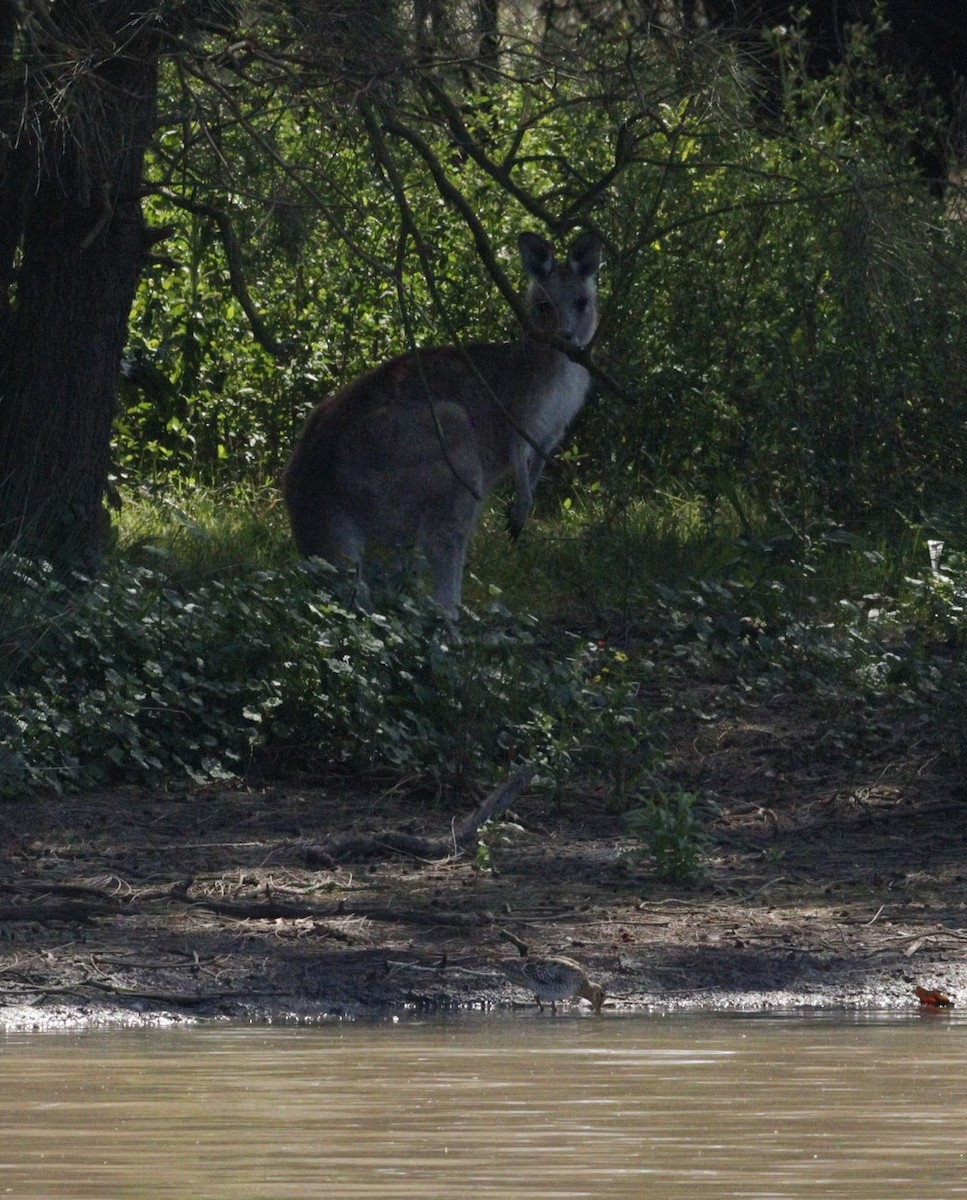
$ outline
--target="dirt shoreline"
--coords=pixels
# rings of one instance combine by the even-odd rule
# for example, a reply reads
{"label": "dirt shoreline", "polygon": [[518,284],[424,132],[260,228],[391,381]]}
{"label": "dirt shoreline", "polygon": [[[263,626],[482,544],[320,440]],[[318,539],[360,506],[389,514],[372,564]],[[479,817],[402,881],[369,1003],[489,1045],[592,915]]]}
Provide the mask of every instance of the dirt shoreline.
{"label": "dirt shoreline", "polygon": [[368,1017],[409,1011],[492,1010],[533,1001],[501,976],[496,959],[514,953],[506,934],[526,943],[531,954],[563,953],[580,961],[608,992],[607,1012],[813,1008],[917,1009],[914,986],[942,989],[956,1003],[967,994],[967,825],[959,777],[926,756],[816,759],[817,732],[802,713],[776,705],[698,726],[681,739],[672,767],[680,783],[702,797],[708,841],[704,878],[689,889],[663,884],[618,814],[593,795],[559,809],[537,792],[523,795],[491,854],[493,871],[480,871],[466,858],[427,862],[392,854],[319,866],[312,852],[326,833],[394,828],[437,837],[477,802],[445,807],[346,781],[247,785],[148,794],[127,789],[71,798],[36,797],[0,806],[0,1030],[14,1031],[226,1019],[265,1021]]}

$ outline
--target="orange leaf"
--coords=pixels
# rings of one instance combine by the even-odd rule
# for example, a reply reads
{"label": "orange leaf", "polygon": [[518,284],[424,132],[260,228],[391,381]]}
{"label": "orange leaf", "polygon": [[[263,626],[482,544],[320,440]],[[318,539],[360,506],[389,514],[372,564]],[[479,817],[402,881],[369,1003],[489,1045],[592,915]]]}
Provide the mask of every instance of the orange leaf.
{"label": "orange leaf", "polygon": [[944,1008],[953,1007],[953,1001],[945,993],[934,990],[930,990],[917,986],[915,992],[921,1005],[934,1008]]}

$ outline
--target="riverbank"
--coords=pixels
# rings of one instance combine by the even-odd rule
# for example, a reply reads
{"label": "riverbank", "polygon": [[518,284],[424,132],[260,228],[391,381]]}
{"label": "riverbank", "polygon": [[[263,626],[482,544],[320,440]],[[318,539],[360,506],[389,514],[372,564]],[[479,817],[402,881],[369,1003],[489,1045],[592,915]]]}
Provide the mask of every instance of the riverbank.
{"label": "riverbank", "polygon": [[[0,888],[0,1028],[15,1029],[214,1018],[267,1020],[365,1016],[410,1009],[492,1008],[533,1001],[502,977],[496,961],[522,942],[533,955],[562,953],[580,961],[609,994],[605,1010],[917,1007],[916,985],[967,997],[967,828],[960,780],[927,754],[898,754],[903,736],[867,760],[823,751],[820,725],[799,704],[788,698],[682,730],[669,765],[681,785],[699,796],[707,842],[700,879],[687,888],[660,883],[641,843],[602,797],[586,796],[559,808],[539,793],[525,791],[490,842],[486,859],[442,857],[430,861],[378,848],[383,830],[439,838],[479,800],[448,806],[349,780],[288,781],[282,786],[237,782],[210,788],[27,798],[0,808],[4,852]],[[358,854],[331,860],[326,839],[343,832],[359,836]]]}

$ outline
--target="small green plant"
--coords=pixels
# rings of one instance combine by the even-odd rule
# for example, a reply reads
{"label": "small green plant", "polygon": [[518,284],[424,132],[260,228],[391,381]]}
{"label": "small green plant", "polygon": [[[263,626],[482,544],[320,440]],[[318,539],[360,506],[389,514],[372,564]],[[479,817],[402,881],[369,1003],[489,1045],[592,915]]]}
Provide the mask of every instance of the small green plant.
{"label": "small green plant", "polygon": [[641,840],[651,857],[657,875],[664,882],[685,885],[694,883],[701,873],[705,838],[697,808],[697,797],[688,791],[660,792],[626,814],[626,822],[632,834]]}
{"label": "small green plant", "polygon": [[488,820],[477,830],[477,847],[473,863],[474,870],[488,874],[493,872],[494,867],[491,849],[495,839],[497,829],[497,823],[492,820]]}

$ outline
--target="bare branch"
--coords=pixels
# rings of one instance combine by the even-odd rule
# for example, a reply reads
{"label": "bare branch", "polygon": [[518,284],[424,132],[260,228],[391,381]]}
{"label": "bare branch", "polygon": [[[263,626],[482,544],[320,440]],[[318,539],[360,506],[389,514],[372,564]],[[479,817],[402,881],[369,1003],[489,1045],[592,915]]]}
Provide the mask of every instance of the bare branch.
{"label": "bare branch", "polygon": [[171,204],[181,209],[210,219],[217,229],[225,252],[231,289],[247,317],[256,341],[274,357],[283,361],[291,355],[290,349],[270,335],[267,326],[250,295],[245,277],[240,246],[230,217],[226,212],[212,205],[192,200],[168,189],[159,189],[158,193]]}
{"label": "bare branch", "polygon": [[469,201],[450,179],[429,143],[415,130],[403,124],[389,113],[385,106],[380,105],[378,110],[383,124],[387,131],[412,146],[426,166],[441,196],[461,217],[471,233],[477,253],[497,287],[517,317],[521,325],[526,328],[529,323],[525,306],[496,259],[489,237]]}

